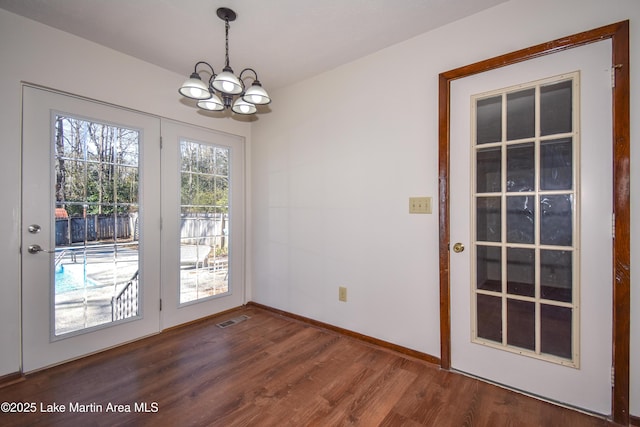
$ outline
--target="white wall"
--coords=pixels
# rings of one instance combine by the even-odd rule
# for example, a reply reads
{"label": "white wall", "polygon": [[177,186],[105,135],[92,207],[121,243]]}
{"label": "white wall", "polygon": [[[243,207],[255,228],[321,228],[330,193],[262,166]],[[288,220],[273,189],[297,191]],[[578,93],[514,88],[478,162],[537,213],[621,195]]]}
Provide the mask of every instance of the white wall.
{"label": "white wall", "polygon": [[[434,355],[439,356],[438,215],[408,215],[408,197],[416,195],[432,196],[437,204],[437,76],[441,72],[501,54],[626,19],[631,19],[632,118],[632,165],[640,164],[640,151],[634,147],[640,133],[638,114],[640,87],[635,78],[640,67],[640,7],[637,0],[513,0],[272,94],[275,100],[269,117],[253,126],[253,299],[258,302]],[[640,284],[635,275],[632,286],[632,414],[640,414]],[[632,200],[638,200],[640,184],[637,168],[632,171]],[[348,286],[348,303],[338,302],[338,286]],[[632,265],[640,266],[640,254],[632,243]],[[632,224],[632,242],[640,242],[640,230]]]}
{"label": "white wall", "polygon": [[[631,19],[631,70],[640,70],[640,10],[637,0],[512,0],[507,3],[351,63],[307,81],[273,93],[272,113],[264,116],[250,129],[245,123],[202,117],[180,102],[176,89],[184,77],[0,10],[0,120],[2,155],[0,171],[1,190],[0,233],[5,243],[0,246],[0,376],[19,370],[19,330],[20,122],[20,81],[27,81],[167,117],[252,138],[251,156],[253,220],[248,226],[254,239],[246,258],[252,260],[253,300],[438,356],[439,352],[438,215],[407,215],[408,196],[427,195],[437,200],[437,74],[443,71],[500,54],[625,19]],[[640,280],[632,280],[632,414],[640,414]],[[640,87],[632,71],[632,164],[640,164],[640,151],[633,146],[640,133],[638,114]],[[633,242],[640,241],[640,230],[632,224],[632,265],[640,265],[640,253]],[[638,169],[632,169],[632,215],[640,192]],[[348,303],[337,302],[339,285],[348,287]],[[398,77],[406,82],[408,89],[391,83]],[[132,77],[136,79],[138,89],[130,93]]]}
{"label": "white wall", "polygon": [[185,75],[178,75],[71,35],[23,18],[0,9],[0,91],[2,95],[0,105],[1,150],[0,169],[0,194],[3,207],[0,211],[0,233],[3,243],[0,247],[0,335],[0,376],[19,371],[20,365],[20,195],[21,81],[33,83],[157,115],[243,136],[250,143],[250,125],[230,119],[210,118],[197,113],[195,109],[181,102],[177,89],[190,71],[191,64],[185,64]]}

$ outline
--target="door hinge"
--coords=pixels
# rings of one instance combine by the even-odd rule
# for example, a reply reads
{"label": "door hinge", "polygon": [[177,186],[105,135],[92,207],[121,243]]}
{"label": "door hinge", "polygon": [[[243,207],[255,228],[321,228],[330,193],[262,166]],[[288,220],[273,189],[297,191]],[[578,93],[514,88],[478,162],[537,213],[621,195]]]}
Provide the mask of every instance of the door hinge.
{"label": "door hinge", "polygon": [[614,366],[611,366],[611,385],[613,386],[615,383],[615,371]]}
{"label": "door hinge", "polygon": [[163,139],[161,135],[159,139],[160,141],[160,149],[164,148],[163,147]]}
{"label": "door hinge", "polygon": [[162,299],[160,299],[159,302],[159,310],[162,311]]}
{"label": "door hinge", "polygon": [[616,231],[616,227],[615,213],[612,213],[612,239],[615,239]]}
{"label": "door hinge", "polygon": [[615,88],[616,84],[616,70],[622,68],[622,64],[615,64],[617,65],[612,65],[611,72],[611,87],[614,88]]}

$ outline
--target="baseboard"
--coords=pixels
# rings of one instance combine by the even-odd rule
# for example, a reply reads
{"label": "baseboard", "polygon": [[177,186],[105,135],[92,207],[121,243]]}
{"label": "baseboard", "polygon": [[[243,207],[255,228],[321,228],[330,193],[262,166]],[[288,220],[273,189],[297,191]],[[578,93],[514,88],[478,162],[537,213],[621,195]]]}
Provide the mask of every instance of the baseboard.
{"label": "baseboard", "polygon": [[20,372],[16,372],[16,373],[9,374],[2,376],[0,376],[0,388],[2,388],[11,385],[15,383],[20,382],[25,380],[25,377]]}
{"label": "baseboard", "polygon": [[245,305],[262,309],[290,318],[318,327],[332,331],[361,341],[411,357],[440,366],[440,358],[385,341],[342,328],[302,316],[271,307],[250,301]]}
{"label": "baseboard", "polygon": [[630,426],[636,426],[640,427],[640,416],[638,416],[630,415]]}

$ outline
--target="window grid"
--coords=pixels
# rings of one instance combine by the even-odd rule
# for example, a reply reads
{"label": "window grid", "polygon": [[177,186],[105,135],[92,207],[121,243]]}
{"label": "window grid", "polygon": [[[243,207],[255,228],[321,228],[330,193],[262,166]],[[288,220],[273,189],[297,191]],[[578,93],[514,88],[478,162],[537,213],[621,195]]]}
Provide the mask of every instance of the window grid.
{"label": "window grid", "polygon": [[227,231],[229,227],[229,164],[230,152],[229,148],[196,141],[180,140],[181,164],[181,234],[179,239],[180,251],[180,275],[179,300],[181,305],[194,303],[229,293],[228,262],[229,238]]}
{"label": "window grid", "polygon": [[[578,193],[578,148],[579,144],[578,95],[579,73],[577,72],[482,94],[472,97],[472,142],[473,146],[472,173],[472,231],[473,251],[471,255],[472,277],[472,341],[516,353],[546,360],[573,367],[579,367],[579,273],[578,255],[579,241],[577,208],[579,204]],[[541,136],[540,125],[541,86],[562,82],[568,80],[572,81],[572,131]],[[571,138],[572,142],[572,185],[570,190],[545,190],[541,188],[541,142]],[[568,246],[541,244],[541,201],[544,196],[570,195],[572,199],[572,245]],[[541,254],[543,250],[567,251],[572,253],[572,293],[571,302],[560,301],[544,298],[541,291]],[[571,329],[571,359],[541,352],[541,305],[563,307],[572,310]],[[528,88],[535,88],[535,135],[532,137],[507,140],[507,95]],[[509,243],[507,236],[507,196],[531,196],[534,201],[534,243]],[[507,188],[507,148],[520,146],[533,142],[534,150],[534,191],[523,191],[509,192]],[[535,349],[531,350],[508,344],[508,300],[533,303],[535,308]],[[534,282],[534,295],[530,296],[508,293],[507,252],[511,248],[532,249],[535,255]],[[497,96],[501,95],[501,140],[497,142],[479,143],[476,140],[478,133],[476,129],[476,109],[477,101]],[[477,295],[493,296],[501,299],[501,342],[492,341],[478,336],[477,313]],[[477,241],[477,202],[480,197],[500,197],[500,242]],[[477,250],[479,246],[500,248],[500,291],[479,289],[477,283]],[[477,192],[477,160],[479,150],[500,148],[500,191]]]}

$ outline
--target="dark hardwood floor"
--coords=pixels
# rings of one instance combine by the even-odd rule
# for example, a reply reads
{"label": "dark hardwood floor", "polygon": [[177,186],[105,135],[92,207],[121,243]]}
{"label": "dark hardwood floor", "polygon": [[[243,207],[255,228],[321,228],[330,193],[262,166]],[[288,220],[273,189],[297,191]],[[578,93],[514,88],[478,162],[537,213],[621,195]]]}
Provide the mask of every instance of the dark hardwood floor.
{"label": "dark hardwood floor", "polygon": [[[458,374],[441,370],[436,366],[255,307],[247,307],[234,312],[166,332],[152,337],[30,375],[25,380],[0,389],[0,402],[36,403],[36,413],[0,413],[0,426],[114,426],[118,425],[191,426],[490,426],[608,426],[613,424],[601,419],[543,402]],[[214,324],[243,314],[251,319],[223,329]],[[52,408],[54,403],[66,408],[66,412],[43,413],[42,409]],[[106,412],[119,409],[132,412]]]}

